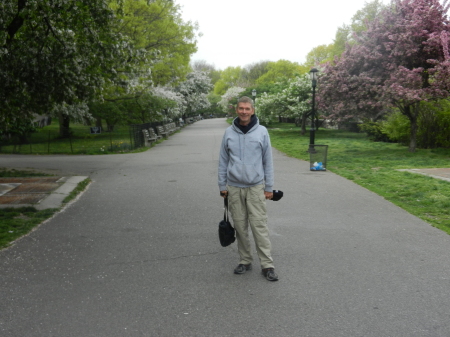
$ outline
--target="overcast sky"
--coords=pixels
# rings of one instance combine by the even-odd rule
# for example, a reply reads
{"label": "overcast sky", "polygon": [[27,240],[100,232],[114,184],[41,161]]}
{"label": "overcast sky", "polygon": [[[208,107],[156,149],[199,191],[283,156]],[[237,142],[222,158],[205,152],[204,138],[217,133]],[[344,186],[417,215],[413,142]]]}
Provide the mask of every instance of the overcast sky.
{"label": "overcast sky", "polygon": [[193,55],[192,60],[204,60],[222,70],[229,66],[238,67],[265,60],[276,61],[283,59],[294,62],[303,63],[311,49],[320,45],[332,43],[337,29],[344,24],[349,24],[353,15],[359,10],[363,8],[367,0],[346,0],[342,1],[332,0],[311,1],[289,0],[228,0],[224,1],[204,0],[175,0],[182,8],[182,16],[185,21],[197,21],[203,36],[199,38],[197,46],[199,51]]}

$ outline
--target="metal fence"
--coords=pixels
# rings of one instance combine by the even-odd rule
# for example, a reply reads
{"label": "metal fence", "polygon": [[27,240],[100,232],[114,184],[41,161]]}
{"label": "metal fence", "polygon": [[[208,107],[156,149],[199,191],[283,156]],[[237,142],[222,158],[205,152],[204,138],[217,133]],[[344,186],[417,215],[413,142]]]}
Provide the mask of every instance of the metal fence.
{"label": "metal fence", "polygon": [[74,125],[67,129],[61,129],[56,125],[40,128],[35,132],[24,135],[6,135],[0,138],[0,153],[13,154],[96,154],[126,152],[134,149],[137,147],[130,136],[130,126],[122,126],[116,127],[112,130],[105,131],[100,128],[82,125]]}
{"label": "metal fence", "polygon": [[[36,132],[20,136],[18,135],[6,135],[0,138],[0,153],[13,154],[96,154],[128,152],[136,149],[145,146],[144,136],[142,130],[163,125],[165,124],[161,122],[121,126],[117,126],[110,130],[103,130],[94,126],[89,126],[78,124],[71,125],[69,129],[60,129],[58,125],[46,126],[42,128],[38,128]],[[176,123],[178,127],[180,123]]]}

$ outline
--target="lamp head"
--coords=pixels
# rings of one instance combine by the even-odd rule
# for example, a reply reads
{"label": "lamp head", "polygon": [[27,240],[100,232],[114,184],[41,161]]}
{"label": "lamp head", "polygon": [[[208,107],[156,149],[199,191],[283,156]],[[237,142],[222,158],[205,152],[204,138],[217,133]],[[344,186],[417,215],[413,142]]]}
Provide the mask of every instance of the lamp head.
{"label": "lamp head", "polygon": [[319,70],[315,68],[312,68],[309,73],[310,75],[310,79],[313,81],[317,80],[317,78]]}

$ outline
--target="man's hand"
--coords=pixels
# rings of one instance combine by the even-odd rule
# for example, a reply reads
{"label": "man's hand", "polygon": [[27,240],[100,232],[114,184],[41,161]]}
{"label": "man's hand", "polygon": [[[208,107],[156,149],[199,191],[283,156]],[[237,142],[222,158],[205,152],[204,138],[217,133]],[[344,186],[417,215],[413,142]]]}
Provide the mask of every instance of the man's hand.
{"label": "man's hand", "polygon": [[264,191],[265,198],[268,199],[272,199],[273,197],[273,192],[270,192]]}
{"label": "man's hand", "polygon": [[228,191],[226,190],[222,191],[220,191],[220,196],[223,196],[221,197],[226,198],[228,194]]}

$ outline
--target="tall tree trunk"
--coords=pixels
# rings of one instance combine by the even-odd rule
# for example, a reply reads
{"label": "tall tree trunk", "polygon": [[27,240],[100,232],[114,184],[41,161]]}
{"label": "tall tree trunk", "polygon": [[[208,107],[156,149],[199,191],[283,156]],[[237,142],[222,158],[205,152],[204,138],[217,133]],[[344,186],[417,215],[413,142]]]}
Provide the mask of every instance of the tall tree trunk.
{"label": "tall tree trunk", "polygon": [[417,143],[417,133],[418,127],[417,122],[417,118],[415,118],[410,120],[411,122],[411,127],[410,131],[411,133],[409,147],[409,152],[414,152],[416,151]]}
{"label": "tall tree trunk", "polygon": [[409,152],[413,152],[412,153],[416,151],[417,143],[417,138],[418,122],[417,124],[418,119],[418,115],[420,103],[413,103],[415,104],[408,105],[404,107],[404,114],[409,118],[410,122],[410,137]]}
{"label": "tall tree trunk", "polygon": [[96,127],[100,127],[103,131],[102,125],[102,121],[101,117],[96,117]]}
{"label": "tall tree trunk", "polygon": [[106,119],[107,128],[107,132],[113,132],[114,130],[115,123],[113,121]]}
{"label": "tall tree trunk", "polygon": [[301,120],[301,135],[305,135],[306,133],[306,124],[308,115],[305,111],[302,115]]}
{"label": "tall tree trunk", "polygon": [[70,122],[70,118],[68,115],[61,113],[59,113],[60,136],[63,138],[65,138],[69,137],[69,130]]}

